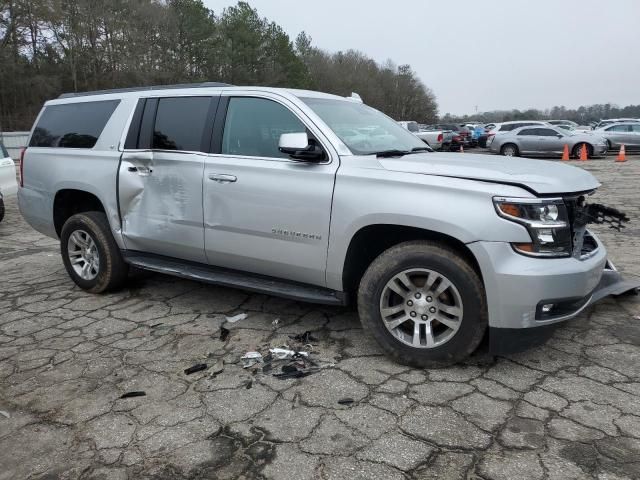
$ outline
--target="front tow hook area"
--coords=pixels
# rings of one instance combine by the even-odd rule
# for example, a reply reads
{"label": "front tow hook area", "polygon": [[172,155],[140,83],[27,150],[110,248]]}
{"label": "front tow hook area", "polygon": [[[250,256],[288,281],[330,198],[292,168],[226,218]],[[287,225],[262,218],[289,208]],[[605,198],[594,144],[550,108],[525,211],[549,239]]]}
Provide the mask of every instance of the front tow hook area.
{"label": "front tow hook area", "polygon": [[635,278],[631,280],[624,278],[611,262],[607,260],[600,282],[594,291],[591,299],[589,303],[590,305],[608,296],[620,296],[626,294],[637,294],[640,289],[640,278]]}
{"label": "front tow hook area", "polygon": [[[506,355],[520,352],[545,343],[553,334],[556,328],[560,327],[564,322],[555,323],[528,328],[489,328],[489,350],[492,355]],[[640,290],[640,278],[626,279],[614,266],[611,262],[607,260],[601,279],[591,295],[587,305],[582,305],[575,313],[577,314],[585,308],[608,296],[619,296],[631,294],[638,294]]]}

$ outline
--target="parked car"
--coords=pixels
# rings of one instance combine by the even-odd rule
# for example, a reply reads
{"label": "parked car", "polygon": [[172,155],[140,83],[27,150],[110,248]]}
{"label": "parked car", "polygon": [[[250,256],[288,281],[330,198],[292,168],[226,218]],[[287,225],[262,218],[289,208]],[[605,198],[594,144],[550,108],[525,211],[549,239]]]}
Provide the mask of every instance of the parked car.
{"label": "parked car", "polygon": [[547,120],[546,122],[551,125],[558,126],[567,125],[571,125],[576,128],[579,124],[575,122],[570,120]]}
{"label": "parked car", "polygon": [[536,126],[522,127],[495,137],[490,147],[491,152],[509,156],[561,156],[565,145],[568,145],[569,150],[574,157],[579,157],[582,146],[586,146],[588,157],[604,156],[609,148],[604,137],[592,134],[574,133],[550,125],[548,126]]}
{"label": "parked car", "polygon": [[513,131],[515,129],[525,126],[539,125],[540,126],[548,126],[548,123],[543,121],[506,121],[508,122],[495,123],[493,128],[487,133],[487,139],[486,143],[487,147],[490,147],[493,140],[496,135],[503,134],[507,132]]}
{"label": "parked car", "polygon": [[404,128],[408,130],[423,141],[425,143],[435,150],[440,150],[443,145],[444,135],[442,130],[429,130],[421,128],[417,122],[413,121],[399,121],[398,123]]}
{"label": "parked car", "polygon": [[593,129],[596,130],[615,123],[625,122],[627,123],[631,122],[636,123],[640,123],[640,119],[632,118],[618,118],[614,119],[609,119],[601,120],[593,125]]}
{"label": "parked car", "polygon": [[618,149],[623,145],[625,145],[625,149],[632,150],[636,150],[640,149],[640,122],[628,122],[624,123],[618,123],[610,125],[597,129],[593,133],[603,136],[606,139],[609,149]]}
{"label": "parked car", "polygon": [[460,147],[467,148],[472,147],[471,131],[466,127],[454,124],[435,124],[434,128],[452,132],[450,147],[450,150],[454,150],[456,151],[460,149]]}
{"label": "parked car", "polygon": [[[462,360],[475,350],[488,332],[491,351],[505,353],[548,336],[554,324],[573,317],[596,300],[640,285],[640,281],[625,281],[608,263],[604,244],[585,228],[593,208],[584,199],[601,185],[590,172],[563,163],[433,152],[424,143],[381,112],[353,100],[311,91],[206,84],[187,88],[130,89],[65,96],[46,102],[36,121],[23,159],[18,197],[21,214],[36,230],[60,240],[62,260],[71,279],[83,290],[99,293],[123,287],[130,266],[220,285],[330,305],[356,304],[363,326],[392,358],[411,365],[439,366]],[[342,131],[360,132],[347,137]]]}
{"label": "parked car", "polygon": [[15,194],[17,190],[16,171],[16,166],[3,144],[0,141],[0,191],[4,192],[5,195]]}

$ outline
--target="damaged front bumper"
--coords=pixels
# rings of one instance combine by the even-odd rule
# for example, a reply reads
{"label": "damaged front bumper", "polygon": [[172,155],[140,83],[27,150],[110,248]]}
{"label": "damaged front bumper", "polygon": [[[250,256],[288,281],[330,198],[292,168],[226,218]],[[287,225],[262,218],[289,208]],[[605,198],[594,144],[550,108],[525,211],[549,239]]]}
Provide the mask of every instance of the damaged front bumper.
{"label": "damaged front bumper", "polygon": [[[618,296],[626,294],[637,294],[640,289],[640,279],[627,280],[617,271],[611,262],[607,261],[600,280],[597,286],[585,299],[569,299],[563,306],[568,307],[560,316],[553,318],[543,324],[526,328],[503,328],[489,327],[489,347],[492,354],[497,355],[502,355],[519,352],[546,342],[553,334],[560,322],[573,318],[589,306],[608,296]],[[536,311],[541,315],[544,303],[540,302]]]}
{"label": "damaged front bumper", "polygon": [[484,280],[489,318],[490,350],[495,354],[504,354],[522,350],[545,341],[551,334],[556,325],[578,315],[590,305],[609,295],[619,295],[640,288],[640,280],[625,280],[607,258],[606,249],[594,234],[586,231],[585,242],[590,244],[586,252],[576,257],[553,259],[539,259],[526,257],[515,252],[508,243],[496,242],[475,242],[468,245],[478,261]]}

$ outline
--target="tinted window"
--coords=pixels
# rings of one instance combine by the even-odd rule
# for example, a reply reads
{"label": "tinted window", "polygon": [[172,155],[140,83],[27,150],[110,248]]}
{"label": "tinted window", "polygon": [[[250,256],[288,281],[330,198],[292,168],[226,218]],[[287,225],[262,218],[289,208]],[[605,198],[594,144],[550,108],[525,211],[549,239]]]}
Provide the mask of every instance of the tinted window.
{"label": "tinted window", "polygon": [[622,132],[626,132],[630,131],[630,126],[626,125],[615,125],[608,128],[607,127],[607,131]]}
{"label": "tinted window", "polygon": [[559,135],[557,134],[559,133],[554,130],[546,128],[538,128],[537,131],[538,132],[537,135],[542,136],[554,136]]}
{"label": "tinted window", "polygon": [[281,153],[278,148],[280,135],[287,133],[297,133],[306,132],[306,128],[299,119],[285,107],[273,101],[265,99],[245,97],[236,97],[229,100],[223,136],[221,153],[225,154],[264,157],[275,157],[288,158],[288,155]]}
{"label": "tinted window", "polygon": [[522,130],[517,134],[520,135],[526,136],[539,135],[536,133],[537,129],[528,128],[530,129],[524,129]]}
{"label": "tinted window", "polygon": [[93,148],[106,124],[119,103],[119,100],[111,100],[107,101],[100,101],[46,106],[34,130],[29,146],[36,147],[85,148]]}
{"label": "tinted window", "polygon": [[200,151],[208,113],[211,102],[211,97],[176,97],[172,98],[161,98],[158,104],[153,134],[152,148],[166,150]]}
{"label": "tinted window", "polygon": [[412,132],[419,132],[419,127],[417,123],[415,122],[409,122],[407,125],[408,130]]}
{"label": "tinted window", "polygon": [[632,131],[635,132],[639,132],[640,134],[640,124],[636,124],[638,125],[632,125],[631,128],[632,126]]}

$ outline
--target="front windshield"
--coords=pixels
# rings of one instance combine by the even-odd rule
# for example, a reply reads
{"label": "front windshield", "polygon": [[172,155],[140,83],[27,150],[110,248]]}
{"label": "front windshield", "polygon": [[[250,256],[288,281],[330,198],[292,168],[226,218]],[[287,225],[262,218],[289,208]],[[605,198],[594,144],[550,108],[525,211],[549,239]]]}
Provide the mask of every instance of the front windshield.
{"label": "front windshield", "polygon": [[327,124],[350,150],[357,155],[365,155],[394,150],[409,152],[415,149],[423,149],[427,147],[425,143],[413,134],[379,111],[360,103],[343,100],[305,97],[301,99]]}

